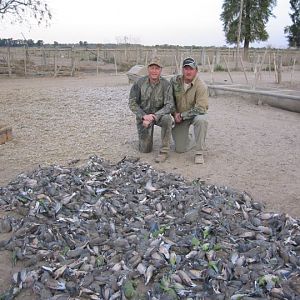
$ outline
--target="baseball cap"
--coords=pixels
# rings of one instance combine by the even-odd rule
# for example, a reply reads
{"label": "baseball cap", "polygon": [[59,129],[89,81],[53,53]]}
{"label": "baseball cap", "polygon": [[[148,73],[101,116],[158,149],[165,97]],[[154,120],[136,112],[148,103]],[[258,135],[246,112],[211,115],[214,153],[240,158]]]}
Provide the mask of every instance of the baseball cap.
{"label": "baseball cap", "polygon": [[190,57],[183,60],[183,67],[188,66],[190,66],[192,68],[197,69],[197,65],[194,59]]}
{"label": "baseball cap", "polygon": [[162,63],[161,65],[160,58],[158,57],[153,57],[150,62],[149,61],[148,67],[152,65],[156,65],[162,68]]}

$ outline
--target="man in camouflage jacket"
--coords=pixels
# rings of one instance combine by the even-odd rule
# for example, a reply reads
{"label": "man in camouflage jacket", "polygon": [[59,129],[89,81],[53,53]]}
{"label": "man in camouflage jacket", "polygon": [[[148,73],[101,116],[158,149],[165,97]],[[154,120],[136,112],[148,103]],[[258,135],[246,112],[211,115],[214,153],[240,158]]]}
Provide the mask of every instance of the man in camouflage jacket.
{"label": "man in camouflage jacket", "polygon": [[165,79],[161,77],[162,66],[158,57],[154,57],[148,65],[148,75],[141,78],[132,86],[129,97],[129,106],[131,110],[136,116],[136,121],[139,140],[139,151],[145,153],[151,152],[153,147],[153,135],[154,125],[161,126],[161,149],[155,161],[158,162],[162,162],[166,160],[169,154],[172,125],[172,118],[171,113],[174,112],[174,104],[172,88],[169,82]]}
{"label": "man in camouflage jacket", "polygon": [[203,152],[205,148],[205,142],[208,124],[206,115],[208,108],[208,94],[207,87],[203,81],[198,78],[198,68],[194,58],[186,58],[183,62],[182,75],[178,75],[172,78],[171,81],[175,103],[176,111],[173,115],[175,120],[175,126],[172,131],[173,138],[175,143],[175,152],[185,152],[192,148],[192,141],[189,134],[189,129],[192,124],[194,128],[195,144],[195,163],[204,163]]}

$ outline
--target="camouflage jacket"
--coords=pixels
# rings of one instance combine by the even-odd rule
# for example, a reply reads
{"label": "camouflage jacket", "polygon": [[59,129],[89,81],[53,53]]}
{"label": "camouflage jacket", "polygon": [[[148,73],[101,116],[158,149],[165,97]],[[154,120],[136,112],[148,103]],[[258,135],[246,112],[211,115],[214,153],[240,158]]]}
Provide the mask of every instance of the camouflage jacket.
{"label": "camouflage jacket", "polygon": [[172,88],[169,82],[165,79],[161,77],[159,83],[155,84],[150,83],[148,76],[146,76],[141,78],[132,86],[129,97],[129,107],[134,114],[135,112],[137,119],[142,119],[143,116],[147,114],[154,114],[159,117],[165,114],[169,114],[175,111],[174,101],[173,97]]}
{"label": "camouflage jacket", "polygon": [[176,109],[177,112],[181,113],[182,117],[184,120],[193,118],[197,115],[206,113],[208,109],[208,92],[206,84],[197,76],[193,80],[190,87],[184,92],[183,75],[178,75],[174,77],[170,81],[172,86],[175,103]]}

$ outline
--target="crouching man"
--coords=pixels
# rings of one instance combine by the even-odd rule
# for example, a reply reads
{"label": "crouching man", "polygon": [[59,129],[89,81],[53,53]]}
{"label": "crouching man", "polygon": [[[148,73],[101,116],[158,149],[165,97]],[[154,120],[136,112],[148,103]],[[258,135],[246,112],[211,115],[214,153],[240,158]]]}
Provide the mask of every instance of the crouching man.
{"label": "crouching man", "polygon": [[190,150],[193,142],[190,137],[189,132],[190,126],[193,126],[195,139],[195,153],[194,162],[197,164],[204,164],[203,151],[205,148],[205,142],[207,131],[208,123],[206,114],[208,109],[208,94],[207,87],[203,81],[198,76],[198,68],[194,58],[187,58],[183,61],[182,70],[182,75],[177,75],[171,79],[171,83],[173,91],[175,103],[176,111],[173,115],[175,120],[175,126],[172,131],[173,138],[175,143],[175,151],[180,153]]}
{"label": "crouching man", "polygon": [[139,143],[139,151],[143,153],[148,153],[152,151],[153,145],[153,137],[154,125],[161,127],[161,148],[155,160],[157,162],[164,162],[169,156],[172,125],[172,118],[171,113],[174,112],[174,104],[172,88],[170,83],[165,79],[161,77],[162,65],[158,57],[154,57],[148,65],[148,75],[141,78],[132,86],[129,97],[129,107],[136,116],[136,120]]}

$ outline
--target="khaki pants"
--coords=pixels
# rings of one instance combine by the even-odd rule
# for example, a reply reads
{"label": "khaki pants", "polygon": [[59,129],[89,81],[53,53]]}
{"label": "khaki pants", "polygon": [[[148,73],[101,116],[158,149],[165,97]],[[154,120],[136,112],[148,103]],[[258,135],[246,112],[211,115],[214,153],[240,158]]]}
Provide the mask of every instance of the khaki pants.
{"label": "khaki pants", "polygon": [[[155,124],[156,125],[160,127],[161,127],[161,148],[160,152],[163,153],[169,153],[171,136],[172,124],[172,119],[171,115],[164,115],[159,118]],[[148,128],[143,127],[143,125],[141,120],[137,120],[137,128],[139,140],[139,151],[143,153],[148,153],[152,151],[153,147],[153,139],[154,125]]]}
{"label": "khaki pants", "polygon": [[189,129],[192,124],[194,128],[195,143],[195,147],[196,153],[202,153],[205,148],[205,142],[207,131],[208,123],[207,119],[207,115],[197,115],[193,119],[185,120],[181,123],[175,125],[175,126],[172,130],[172,134],[175,144],[175,151],[180,153],[188,151],[193,147],[193,141],[189,133]]}

